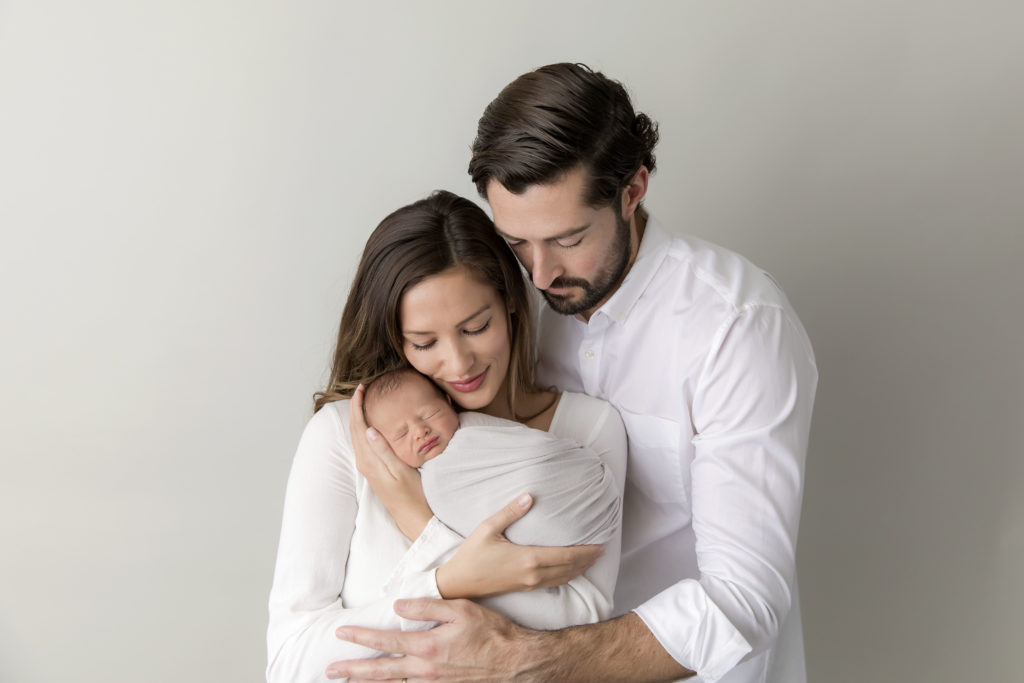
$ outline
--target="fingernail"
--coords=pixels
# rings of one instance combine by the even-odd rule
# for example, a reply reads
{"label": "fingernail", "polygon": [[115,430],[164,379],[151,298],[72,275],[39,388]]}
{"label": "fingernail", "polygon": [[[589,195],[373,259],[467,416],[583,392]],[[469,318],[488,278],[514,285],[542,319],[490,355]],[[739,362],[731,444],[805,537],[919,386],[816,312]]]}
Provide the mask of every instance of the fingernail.
{"label": "fingernail", "polygon": [[369,428],[366,433],[368,439],[373,441],[377,440],[379,435],[375,429]]}
{"label": "fingernail", "polygon": [[328,679],[337,679],[342,677],[341,673],[337,671],[332,669],[328,669],[326,673]]}
{"label": "fingernail", "polygon": [[518,505],[524,508],[528,506],[531,502],[531,498],[530,494],[526,493],[521,495],[517,500]]}
{"label": "fingernail", "polygon": [[336,631],[336,637],[340,639],[347,639],[347,633],[344,628],[338,628]]}
{"label": "fingernail", "polygon": [[408,606],[408,601],[405,599],[399,599],[394,602],[393,607],[397,610],[405,610]]}

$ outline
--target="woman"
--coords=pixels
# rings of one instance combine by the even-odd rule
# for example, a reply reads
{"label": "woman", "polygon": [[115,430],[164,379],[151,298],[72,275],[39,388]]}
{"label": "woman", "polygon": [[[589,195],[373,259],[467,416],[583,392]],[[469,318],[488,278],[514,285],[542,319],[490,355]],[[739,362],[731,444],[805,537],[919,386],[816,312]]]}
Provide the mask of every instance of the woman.
{"label": "woman", "polygon": [[[323,681],[329,662],[373,655],[368,649],[336,639],[335,629],[348,624],[371,626],[396,622],[391,603],[398,597],[476,598],[543,587],[557,587],[551,604],[563,612],[564,625],[596,620],[609,613],[618,561],[618,535],[600,553],[597,547],[523,549],[506,542],[501,532],[530,505],[502,510],[464,540],[433,517],[423,495],[418,472],[400,461],[363,421],[361,385],[406,364],[434,380],[459,407],[505,418],[576,441],[598,453],[621,487],[625,473],[625,437],[620,418],[608,404],[582,395],[539,390],[533,383],[531,320],[528,293],[515,259],[479,206],[450,193],[440,192],[388,215],[368,239],[342,318],[329,386],[316,399],[317,410],[302,436],[289,478],[274,584],[271,594],[267,676],[270,681]],[[495,511],[509,501],[495,501]]]}

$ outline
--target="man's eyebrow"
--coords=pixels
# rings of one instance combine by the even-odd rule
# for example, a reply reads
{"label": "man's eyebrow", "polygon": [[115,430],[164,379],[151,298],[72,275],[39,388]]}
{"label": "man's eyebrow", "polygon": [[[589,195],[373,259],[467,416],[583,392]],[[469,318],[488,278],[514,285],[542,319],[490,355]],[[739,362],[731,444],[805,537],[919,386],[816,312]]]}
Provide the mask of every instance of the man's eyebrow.
{"label": "man's eyebrow", "polygon": [[[456,327],[461,326],[469,322],[491,308],[491,304],[487,304],[463,320],[456,323]],[[433,334],[432,332],[417,331],[409,330],[402,330],[402,335],[418,335],[423,336]]]}
{"label": "man's eyebrow", "polygon": [[[585,231],[591,227],[591,224],[588,224],[578,227],[570,229],[556,235],[544,239],[545,242],[552,242],[571,237]],[[499,235],[501,237],[507,241],[522,241],[520,238],[510,235],[504,232],[499,228],[495,226],[495,230]]]}

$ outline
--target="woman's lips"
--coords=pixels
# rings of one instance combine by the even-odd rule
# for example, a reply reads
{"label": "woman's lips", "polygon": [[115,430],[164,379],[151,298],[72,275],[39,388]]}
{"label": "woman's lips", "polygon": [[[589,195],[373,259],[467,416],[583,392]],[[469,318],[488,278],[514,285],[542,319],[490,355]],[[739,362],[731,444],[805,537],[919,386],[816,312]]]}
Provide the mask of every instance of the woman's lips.
{"label": "woman's lips", "polygon": [[422,445],[417,453],[421,455],[427,452],[431,449],[437,444],[439,440],[439,436],[435,436]]}
{"label": "woman's lips", "polygon": [[464,393],[468,393],[474,391],[480,387],[486,378],[487,370],[486,370],[476,376],[464,381],[456,382],[448,381],[447,384],[457,391]]}

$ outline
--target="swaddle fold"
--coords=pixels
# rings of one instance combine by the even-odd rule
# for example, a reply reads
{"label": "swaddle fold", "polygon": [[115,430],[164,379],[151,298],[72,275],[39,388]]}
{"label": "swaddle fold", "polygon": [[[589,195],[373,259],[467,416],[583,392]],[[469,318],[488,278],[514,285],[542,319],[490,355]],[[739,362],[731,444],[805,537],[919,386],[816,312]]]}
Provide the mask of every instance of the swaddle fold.
{"label": "swaddle fold", "polygon": [[468,411],[460,415],[460,427],[443,453],[425,463],[420,469],[424,492],[431,509],[442,522],[465,538],[478,524],[523,493],[530,493],[534,499],[532,510],[505,531],[509,541],[524,545],[562,546],[606,543],[618,526],[621,510],[612,475],[595,453],[572,440],[560,438],[518,423]]}

